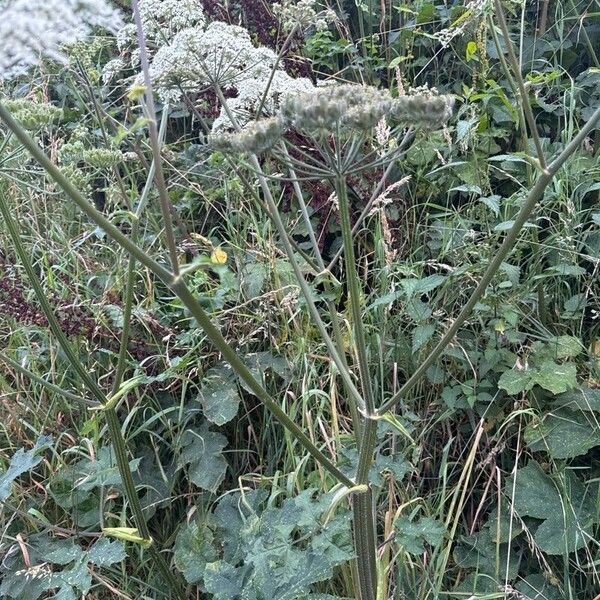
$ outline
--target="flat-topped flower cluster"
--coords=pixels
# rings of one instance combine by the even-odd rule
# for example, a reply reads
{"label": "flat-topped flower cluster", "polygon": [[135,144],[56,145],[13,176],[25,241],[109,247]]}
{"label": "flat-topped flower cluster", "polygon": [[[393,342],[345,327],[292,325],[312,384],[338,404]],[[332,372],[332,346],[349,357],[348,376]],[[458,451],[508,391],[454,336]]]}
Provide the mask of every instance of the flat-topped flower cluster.
{"label": "flat-topped flower cluster", "polygon": [[121,14],[105,0],[45,0],[41,1],[23,0],[0,0],[0,80],[13,78],[24,73],[31,67],[39,63],[41,58],[45,57],[62,62],[65,58],[62,48],[86,37],[95,26],[114,31],[118,30],[123,24]]}
{"label": "flat-topped flower cluster", "polygon": [[287,96],[281,103],[281,107],[275,116],[250,122],[236,133],[218,133],[211,136],[211,143],[215,149],[226,152],[240,152],[259,153],[268,149],[281,139],[286,130],[292,128],[299,132],[313,137],[371,132],[383,119],[395,125],[409,125],[414,127],[441,128],[451,116],[454,100],[451,96],[437,94],[435,90],[416,90],[406,95],[394,98],[388,91],[369,86],[343,84],[316,88],[311,91]]}
{"label": "flat-topped flower cluster", "polygon": [[[217,21],[208,24],[198,1],[192,0],[139,0],[140,14],[150,58],[150,75],[154,89],[164,104],[180,103],[186,94],[200,93],[213,88],[235,88],[236,95],[225,100],[222,104],[220,113],[212,126],[213,131],[225,131],[232,128],[231,116],[242,123],[252,120],[260,106],[264,115],[273,114],[287,95],[310,91],[314,86],[310,80],[303,78],[293,78],[282,69],[276,68],[277,56],[270,48],[254,46],[248,31],[241,27]],[[117,43],[121,56],[106,65],[103,74],[105,84],[113,81],[128,68],[138,69],[139,63],[135,25],[127,24],[117,34]],[[138,84],[142,82],[141,75],[133,77]]]}

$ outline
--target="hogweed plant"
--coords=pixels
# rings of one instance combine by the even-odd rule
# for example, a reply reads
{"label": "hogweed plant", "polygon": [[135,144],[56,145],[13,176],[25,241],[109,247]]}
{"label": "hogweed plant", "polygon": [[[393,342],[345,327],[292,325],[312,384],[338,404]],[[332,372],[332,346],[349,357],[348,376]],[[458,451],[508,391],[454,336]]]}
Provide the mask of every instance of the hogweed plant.
{"label": "hogweed plant", "polygon": [[[52,309],[27,252],[5,195],[0,196],[0,209],[8,233],[57,342],[106,420],[135,528],[110,530],[105,533],[135,542],[148,551],[176,596],[186,598],[185,587],[151,537],[131,473],[126,442],[119,423],[118,408],[136,382],[124,379],[134,272],[137,263],[147,268],[177,296],[210,341],[243,382],[318,465],[330,474],[336,503],[346,499],[352,506],[352,527],[356,565],[353,570],[356,594],[363,600],[383,600],[386,573],[378,572],[377,553],[380,527],[370,473],[377,444],[377,425],[382,419],[394,421],[394,410],[448,347],[517,242],[521,230],[543,198],[544,191],[566,161],[593,130],[600,116],[600,108],[557,156],[548,157],[543,152],[519,66],[509,37],[500,0],[495,1],[495,16],[508,49],[508,64],[518,85],[520,105],[536,154],[527,158],[537,171],[536,179],[504,239],[460,313],[408,379],[394,392],[376,393],[368,339],[363,322],[364,285],[358,274],[355,238],[357,224],[352,225],[351,180],[359,174],[384,173],[374,185],[365,215],[384,192],[393,167],[399,165],[418,132],[443,128],[452,114],[453,98],[422,88],[400,95],[362,85],[329,83],[315,87],[309,80],[294,80],[280,68],[281,54],[255,47],[244,29],[218,22],[208,24],[196,2],[133,0],[135,23],[120,28],[117,38],[121,56],[105,68],[105,79],[117,78],[125,69],[144,94],[153,158],[148,184],[158,189],[169,264],[152,257],[136,243],[135,230],[130,237],[97,210],[47,156],[2,101],[0,105],[0,120],[62,190],[98,227],[130,254],[124,325],[112,393],[107,396],[90,373],[83,368]],[[191,93],[211,90],[220,101],[221,111],[208,138],[207,152],[222,151],[247,187],[248,194],[267,209],[310,313],[341,379],[358,449],[356,469],[351,475],[287,414],[281,405],[255,377],[244,360],[227,341],[186,282],[195,266],[180,266],[162,161],[153,87],[164,102],[184,102]],[[65,27],[83,36],[93,25],[118,29],[120,17],[102,1],[49,3],[57,10],[39,11],[26,2],[5,0],[3,27],[0,62],[3,77],[9,77],[35,63],[40,55],[62,59],[61,45],[72,41]],[[306,224],[313,250],[304,257],[327,291],[345,289],[351,332],[350,345],[343,337],[345,324],[331,298],[318,304],[276,202],[277,191],[290,184]],[[342,249],[331,264],[326,264],[309,221],[303,186],[313,180],[330,181],[342,231]],[[343,256],[345,282],[339,282],[331,271],[338,256]],[[268,157],[280,167],[276,174],[265,172],[263,158]],[[289,134],[300,135],[307,143],[300,148]],[[234,98],[225,97],[228,87],[239,91]],[[55,393],[57,386],[35,377]],[[330,17],[313,11],[316,20]],[[259,183],[259,192],[252,186],[252,178]],[[7,356],[12,366],[19,364]]]}

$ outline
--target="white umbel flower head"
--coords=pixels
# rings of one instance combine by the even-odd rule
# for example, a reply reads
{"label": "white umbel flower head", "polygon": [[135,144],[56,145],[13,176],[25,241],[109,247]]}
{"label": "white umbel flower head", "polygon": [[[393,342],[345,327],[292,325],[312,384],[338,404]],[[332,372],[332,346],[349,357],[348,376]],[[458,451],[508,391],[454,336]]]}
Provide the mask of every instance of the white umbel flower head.
{"label": "white umbel flower head", "polygon": [[122,25],[121,13],[104,0],[45,0],[41,2],[33,2],[29,0],[0,0],[0,79],[7,79],[21,74],[45,57],[60,61],[65,59],[62,47],[80,40],[89,34],[94,26],[114,31],[118,30]]}
{"label": "white umbel flower head", "polygon": [[176,33],[186,28],[193,27],[204,27],[206,22],[201,0],[139,0],[140,17],[146,38],[160,43],[170,39]]}

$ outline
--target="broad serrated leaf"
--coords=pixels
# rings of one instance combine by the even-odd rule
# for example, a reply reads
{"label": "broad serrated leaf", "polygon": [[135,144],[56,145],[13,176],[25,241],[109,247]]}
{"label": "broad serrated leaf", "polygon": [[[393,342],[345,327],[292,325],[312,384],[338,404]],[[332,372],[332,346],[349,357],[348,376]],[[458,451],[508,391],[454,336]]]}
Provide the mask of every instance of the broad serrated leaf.
{"label": "broad serrated leaf", "polygon": [[395,521],[394,525],[396,532],[396,540],[408,553],[416,555],[422,554],[425,549],[424,543],[427,543],[433,546],[437,546],[442,542],[446,529],[443,523],[431,517],[423,517],[415,521],[411,521],[408,516],[403,516]]}
{"label": "broad serrated leaf", "polygon": [[209,430],[208,426],[205,422],[198,430],[187,430],[183,437],[183,450],[179,461],[181,465],[187,465],[189,478],[197,486],[211,492],[216,492],[225,475],[227,463],[221,451],[227,446],[227,439],[222,435]]}
{"label": "broad serrated leaf", "polygon": [[429,342],[435,332],[435,324],[422,324],[424,325],[419,325],[413,330],[412,339],[412,352],[415,353],[426,344]]}
{"label": "broad serrated leaf", "polygon": [[242,592],[243,579],[240,575],[240,569],[224,561],[216,561],[206,564],[204,572],[204,585],[207,591],[212,594],[217,598],[237,598]]}
{"label": "broad serrated leaf", "polygon": [[577,374],[576,365],[572,363],[557,364],[553,361],[548,360],[543,362],[533,375],[533,379],[537,385],[555,394],[562,393],[577,386]]}
{"label": "broad serrated leaf", "polygon": [[425,294],[435,289],[441,285],[446,281],[446,276],[440,275],[432,275],[421,279],[416,278],[402,279],[400,282],[408,298]]}
{"label": "broad serrated leaf", "polygon": [[531,451],[547,451],[554,459],[564,459],[571,458],[585,454],[592,448],[600,444],[600,428],[597,421],[580,411],[572,411],[564,409],[556,411],[545,416],[543,421],[527,428],[525,434],[525,439]]}
{"label": "broad serrated leaf", "polygon": [[510,395],[515,395],[531,389],[534,384],[532,376],[532,371],[528,369],[521,370],[511,369],[513,370],[503,372],[498,381],[498,387],[505,390]]}
{"label": "broad serrated leaf", "polygon": [[47,436],[40,436],[31,450],[26,451],[21,448],[14,454],[7,470],[0,477],[0,502],[5,501],[11,494],[12,483],[21,475],[31,470],[43,460],[40,454],[43,450],[51,446],[52,442],[52,438]]}
{"label": "broad serrated leaf", "polygon": [[110,540],[107,538],[101,538],[89,549],[87,555],[88,561],[99,567],[105,567],[123,561],[126,557],[126,552],[122,543],[116,540]]}
{"label": "broad serrated leaf", "polygon": [[209,375],[199,394],[198,398],[202,405],[205,417],[214,424],[218,425],[222,425],[233,419],[237,414],[240,402],[236,381],[230,376],[229,372],[219,368],[218,370]]}
{"label": "broad serrated leaf", "polygon": [[582,351],[582,345],[579,339],[573,336],[564,335],[552,338],[546,342],[546,346],[549,353],[553,358],[570,358],[578,356]]}
{"label": "broad serrated leaf", "polygon": [[188,583],[196,583],[200,581],[204,575],[205,568],[207,563],[214,562],[218,557],[217,553],[213,545],[213,534],[206,524],[199,520],[195,520],[190,523],[185,524],[180,530],[177,535],[174,547],[174,555],[175,565],[183,574]]}

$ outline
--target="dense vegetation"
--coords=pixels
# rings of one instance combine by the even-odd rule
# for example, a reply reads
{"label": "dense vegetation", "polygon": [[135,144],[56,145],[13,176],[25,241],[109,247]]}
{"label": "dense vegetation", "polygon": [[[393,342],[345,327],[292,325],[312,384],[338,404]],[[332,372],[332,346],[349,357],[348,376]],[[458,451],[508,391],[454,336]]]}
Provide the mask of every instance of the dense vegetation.
{"label": "dense vegetation", "polygon": [[21,56],[16,48],[50,24],[58,2],[12,42],[10,16],[27,2],[0,0],[0,400],[0,598],[213,598],[217,600],[432,600],[445,599],[592,600],[600,598],[600,130],[600,6],[597,0],[438,3],[421,0],[282,0],[140,0],[97,11],[98,0],[62,3],[96,9],[77,41],[55,29],[56,47],[43,40]]}

